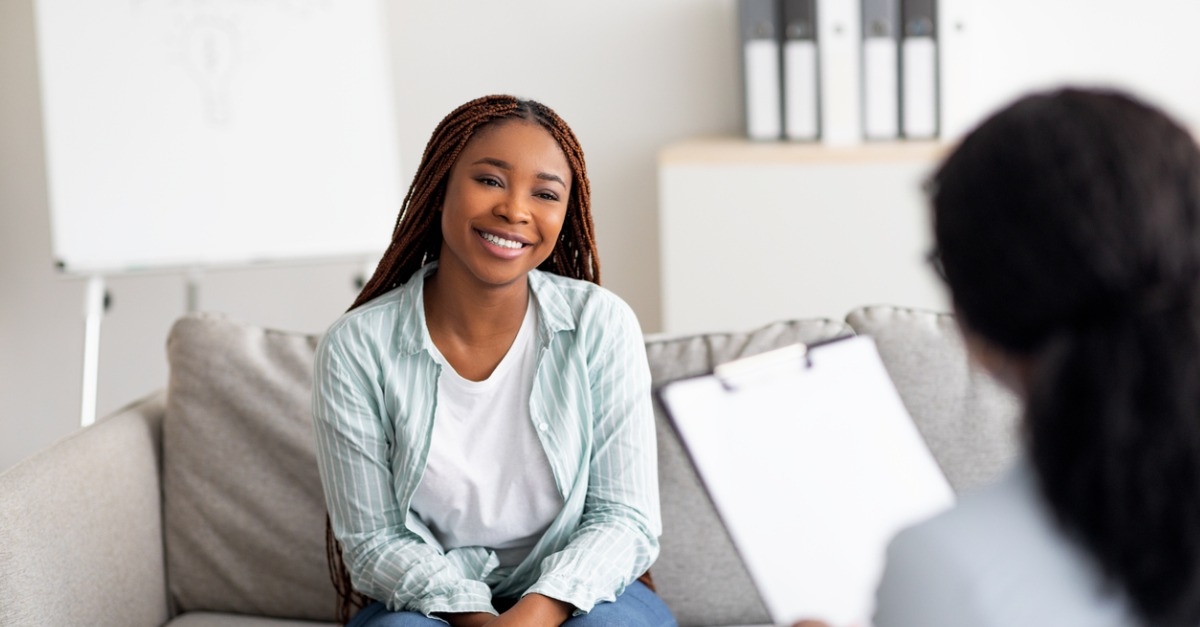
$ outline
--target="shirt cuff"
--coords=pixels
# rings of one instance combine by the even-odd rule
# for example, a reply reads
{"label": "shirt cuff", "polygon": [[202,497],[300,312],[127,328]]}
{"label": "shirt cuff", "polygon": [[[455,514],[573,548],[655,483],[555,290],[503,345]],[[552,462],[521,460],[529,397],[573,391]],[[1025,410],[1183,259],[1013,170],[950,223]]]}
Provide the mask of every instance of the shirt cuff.
{"label": "shirt cuff", "polygon": [[482,582],[469,580],[463,580],[443,590],[439,590],[411,601],[401,609],[418,612],[428,617],[435,618],[434,613],[454,613],[485,612],[493,615],[497,614],[492,602],[491,592],[487,585]]}
{"label": "shirt cuff", "polygon": [[589,613],[597,603],[614,601],[624,591],[624,585],[615,591],[599,592],[593,587],[582,581],[558,577],[541,578],[523,594],[537,593],[573,605],[575,609],[573,616]]}

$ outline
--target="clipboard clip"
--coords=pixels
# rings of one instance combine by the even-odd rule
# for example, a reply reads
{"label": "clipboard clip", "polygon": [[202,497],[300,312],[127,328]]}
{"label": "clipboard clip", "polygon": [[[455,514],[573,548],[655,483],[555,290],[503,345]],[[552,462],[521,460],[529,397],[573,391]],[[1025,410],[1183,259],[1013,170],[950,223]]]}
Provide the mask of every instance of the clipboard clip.
{"label": "clipboard clip", "polygon": [[719,365],[714,368],[714,375],[726,390],[733,391],[781,372],[795,372],[798,364],[802,370],[812,367],[809,345],[797,343]]}

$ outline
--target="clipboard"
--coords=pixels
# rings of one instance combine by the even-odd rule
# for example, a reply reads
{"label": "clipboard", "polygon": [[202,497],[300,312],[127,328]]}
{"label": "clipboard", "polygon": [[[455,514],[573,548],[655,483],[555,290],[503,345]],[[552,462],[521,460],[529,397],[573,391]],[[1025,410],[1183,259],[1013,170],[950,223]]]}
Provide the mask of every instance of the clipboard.
{"label": "clipboard", "polygon": [[797,344],[718,366],[713,374],[670,382],[658,390],[658,398],[775,624],[790,624],[801,619],[818,619],[845,626],[869,626],[888,541],[899,530],[953,505],[953,491],[912,421],[882,363],[873,339],[859,336],[809,345]]}

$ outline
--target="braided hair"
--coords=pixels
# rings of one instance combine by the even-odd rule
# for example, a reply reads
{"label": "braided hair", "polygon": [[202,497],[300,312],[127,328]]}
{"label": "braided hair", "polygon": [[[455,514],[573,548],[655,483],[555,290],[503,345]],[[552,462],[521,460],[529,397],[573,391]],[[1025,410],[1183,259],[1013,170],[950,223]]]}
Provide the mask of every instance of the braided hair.
{"label": "braided hair", "polygon": [[352,309],[400,285],[419,268],[438,257],[442,239],[437,213],[444,200],[450,171],[469,140],[484,127],[502,120],[520,119],[537,123],[547,130],[559,144],[570,166],[574,180],[568,201],[566,218],[558,241],[550,256],[538,269],[599,284],[600,270],[590,206],[590,186],[587,178],[583,152],[572,130],[552,109],[538,102],[505,95],[490,95],[468,102],[447,115],[434,130],[404,201],[394,229],[392,240],[377,268],[352,305]]}
{"label": "braided hair", "polygon": [[[600,284],[600,263],[595,242],[588,181],[583,152],[572,130],[552,109],[538,102],[505,95],[489,95],[465,103],[446,116],[433,131],[401,207],[390,243],[376,269],[351,306],[351,310],[401,285],[425,264],[437,259],[442,245],[439,210],[444,202],[449,175],[460,154],[474,135],[489,125],[515,119],[537,123],[551,134],[559,145],[570,167],[573,180],[561,233],[550,256],[539,266],[539,270]],[[343,558],[341,546],[333,532],[331,520],[326,516],[326,552],[331,578],[338,597],[337,618],[343,624],[370,600],[355,590]]]}
{"label": "braided hair", "polygon": [[1025,97],[997,114],[967,136],[936,174],[932,184],[935,234],[944,275],[965,327],[1012,355],[1032,358],[1025,407],[1025,436],[1043,500],[1066,535],[1085,550],[1148,626],[1200,625],[1200,151],[1189,133],[1159,110],[1117,92],[1067,89]]}

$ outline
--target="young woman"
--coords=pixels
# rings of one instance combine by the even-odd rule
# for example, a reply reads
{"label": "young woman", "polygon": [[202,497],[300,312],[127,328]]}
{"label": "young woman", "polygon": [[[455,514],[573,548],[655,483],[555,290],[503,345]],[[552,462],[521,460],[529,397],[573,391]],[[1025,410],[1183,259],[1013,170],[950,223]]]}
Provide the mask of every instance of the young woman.
{"label": "young woman", "polygon": [[1056,625],[1067,626],[1200,625],[1200,152],[1189,133],[1152,107],[1120,93],[1071,90],[1025,97],[985,122],[962,142],[936,173],[931,188],[937,257],[972,355],[1024,399],[1026,457],[997,485],[963,499],[954,510],[899,535],[892,543],[879,593],[875,626]]}
{"label": "young woman", "polygon": [[389,249],[350,310],[331,327],[318,347],[314,376],[314,417],[320,469],[331,521],[330,564],[346,621],[354,605],[367,604],[349,623],[355,627],[451,624],[456,627],[632,625],[669,626],[676,624],[663,603],[641,579],[657,555],[660,530],[655,441],[648,366],[637,320],[627,305],[600,286],[584,157],[570,128],[547,106],[507,96],[489,96],[469,102],[452,112],[434,129],[400,213]]}

